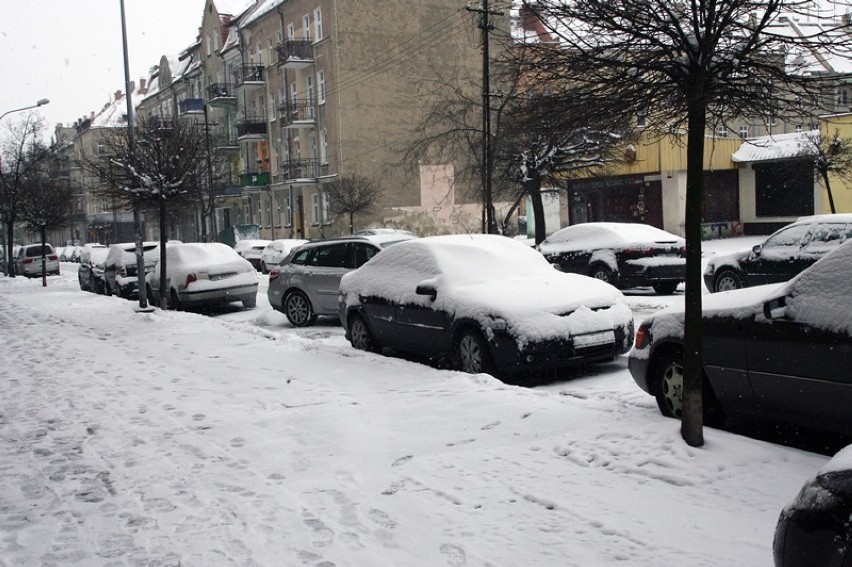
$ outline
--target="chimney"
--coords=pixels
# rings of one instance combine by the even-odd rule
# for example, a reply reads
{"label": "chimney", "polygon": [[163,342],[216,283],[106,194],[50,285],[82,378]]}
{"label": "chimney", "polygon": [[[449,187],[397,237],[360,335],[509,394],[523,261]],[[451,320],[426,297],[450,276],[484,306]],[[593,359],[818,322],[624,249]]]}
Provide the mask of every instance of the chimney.
{"label": "chimney", "polygon": [[115,101],[120,101],[123,95],[123,94],[121,90],[117,90],[114,95],[115,99]]}
{"label": "chimney", "polygon": [[139,92],[141,93],[145,93],[146,85],[146,79],[144,78],[140,78],[139,81]]}

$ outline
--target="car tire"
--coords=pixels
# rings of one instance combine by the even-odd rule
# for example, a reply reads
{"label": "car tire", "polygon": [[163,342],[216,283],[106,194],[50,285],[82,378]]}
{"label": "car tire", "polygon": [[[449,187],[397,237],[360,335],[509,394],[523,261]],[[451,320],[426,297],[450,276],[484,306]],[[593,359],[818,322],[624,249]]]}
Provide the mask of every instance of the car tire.
{"label": "car tire", "polygon": [[366,323],[360,315],[354,314],[349,316],[348,327],[350,344],[357,349],[369,352],[378,352],[382,349],[375,340]]}
{"label": "car tire", "polygon": [[737,273],[732,270],[722,270],[716,277],[714,281],[714,292],[728,291],[736,289],[740,289],[743,287],[741,278]]}
{"label": "car tire", "polygon": [[[683,349],[679,347],[667,347],[656,354],[651,366],[651,383],[659,410],[664,416],[678,419],[682,419],[683,367]],[[702,395],[703,417],[704,424],[713,427],[719,427],[724,421],[724,413],[705,375],[702,379]]]}
{"label": "car tire", "polygon": [[249,309],[256,307],[257,303],[257,294],[249,294],[241,297],[241,301],[244,308]]}
{"label": "car tire", "polygon": [[675,291],[679,283],[678,281],[665,281],[663,282],[657,282],[652,286],[655,292],[659,295],[672,295]]}
{"label": "car tire", "polygon": [[463,371],[472,374],[486,373],[493,374],[495,369],[488,345],[481,333],[472,329],[465,329],[459,335],[456,342],[456,356],[458,363],[458,368]]}
{"label": "car tire", "polygon": [[285,297],[284,306],[284,312],[289,322],[295,327],[304,327],[312,325],[315,321],[317,317],[307,296],[302,291],[293,291]]}
{"label": "car tire", "polygon": [[603,281],[610,284],[613,284],[614,278],[612,270],[606,266],[602,264],[597,264],[592,267],[590,273],[590,277]]}

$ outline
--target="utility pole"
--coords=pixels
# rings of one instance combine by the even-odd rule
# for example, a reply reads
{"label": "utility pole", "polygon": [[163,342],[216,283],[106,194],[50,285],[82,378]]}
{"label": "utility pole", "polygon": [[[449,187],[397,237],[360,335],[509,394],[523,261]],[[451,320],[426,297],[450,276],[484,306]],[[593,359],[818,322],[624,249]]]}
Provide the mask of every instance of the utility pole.
{"label": "utility pole", "polygon": [[481,174],[484,204],[482,232],[487,233],[492,233],[495,227],[491,178],[492,168],[491,133],[490,98],[490,65],[489,34],[494,28],[490,18],[495,15],[503,15],[503,12],[489,10],[489,0],[482,0],[482,9],[467,7],[466,11],[480,13],[480,21],[478,26],[482,33],[482,51],[483,55],[482,68],[483,79],[482,94],[482,129],[483,133]]}

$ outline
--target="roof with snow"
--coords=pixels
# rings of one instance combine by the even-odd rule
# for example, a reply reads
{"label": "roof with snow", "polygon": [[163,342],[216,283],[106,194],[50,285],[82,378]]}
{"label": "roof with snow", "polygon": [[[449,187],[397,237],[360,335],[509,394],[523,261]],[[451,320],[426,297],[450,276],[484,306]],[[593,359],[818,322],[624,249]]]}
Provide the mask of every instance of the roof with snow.
{"label": "roof with snow", "polygon": [[819,138],[820,134],[818,129],[807,132],[784,134],[760,137],[744,141],[740,147],[732,156],[732,162],[739,163],[758,162],[785,159],[801,156],[812,155],[815,151],[814,140]]}

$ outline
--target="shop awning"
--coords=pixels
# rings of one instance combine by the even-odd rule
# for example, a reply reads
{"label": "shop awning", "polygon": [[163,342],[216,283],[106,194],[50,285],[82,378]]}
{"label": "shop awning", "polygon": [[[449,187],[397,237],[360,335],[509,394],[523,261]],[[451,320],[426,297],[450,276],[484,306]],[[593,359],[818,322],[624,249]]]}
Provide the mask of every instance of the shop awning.
{"label": "shop awning", "polygon": [[819,129],[806,132],[774,135],[760,137],[744,141],[737,151],[732,156],[732,161],[736,163],[743,163],[769,161],[801,157],[812,156],[816,154],[815,140],[819,140]]}

